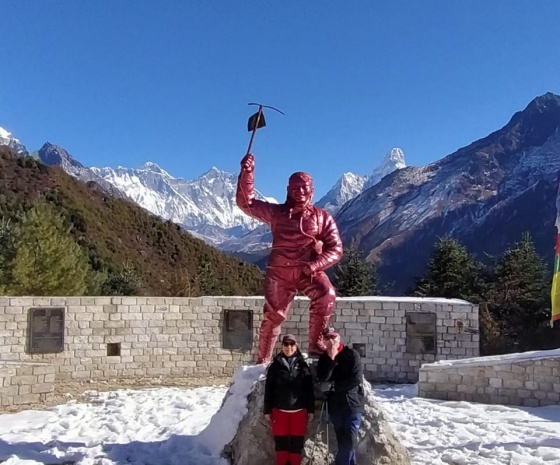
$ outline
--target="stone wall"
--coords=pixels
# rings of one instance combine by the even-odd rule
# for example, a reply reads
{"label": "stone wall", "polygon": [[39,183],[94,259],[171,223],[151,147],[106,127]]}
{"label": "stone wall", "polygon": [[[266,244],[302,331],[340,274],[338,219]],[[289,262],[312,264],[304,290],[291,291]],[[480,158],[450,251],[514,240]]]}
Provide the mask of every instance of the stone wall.
{"label": "stone wall", "polygon": [[0,406],[4,407],[14,405],[40,403],[51,400],[54,391],[55,371],[55,367],[49,363],[31,362],[20,362],[0,361]]}
{"label": "stone wall", "polygon": [[[263,298],[259,297],[211,297],[187,298],[134,297],[0,297],[0,361],[45,361],[53,364],[57,380],[110,379],[128,377],[169,377],[180,376],[231,375],[238,365],[255,362],[258,330],[262,317]],[[365,297],[338,299],[331,322],[341,334],[345,343],[353,344],[362,351],[366,378],[376,381],[417,381],[419,368],[422,362],[478,356],[478,307],[464,301],[439,299]],[[37,309],[61,308],[64,313],[63,346],[58,353],[29,353],[32,325],[40,325],[43,336],[55,323],[42,321],[33,323],[30,314]],[[418,313],[432,314],[434,327],[433,353],[419,353],[419,347],[407,345],[407,315]],[[308,299],[297,297],[283,328],[283,333],[292,332],[298,336],[303,350],[307,349]],[[248,335],[249,345],[244,349],[224,348],[225,332],[239,331],[234,327],[246,316],[244,312],[252,314],[252,326],[244,332],[242,327],[235,337]],[[241,320],[232,319],[230,331],[225,331],[225,313],[242,316]]]}
{"label": "stone wall", "polygon": [[510,354],[502,356],[482,357],[477,359],[427,364],[421,367],[419,375],[419,396],[445,400],[459,400],[497,404],[528,406],[533,407],[560,404],[560,349],[546,351],[529,352],[518,354]]}

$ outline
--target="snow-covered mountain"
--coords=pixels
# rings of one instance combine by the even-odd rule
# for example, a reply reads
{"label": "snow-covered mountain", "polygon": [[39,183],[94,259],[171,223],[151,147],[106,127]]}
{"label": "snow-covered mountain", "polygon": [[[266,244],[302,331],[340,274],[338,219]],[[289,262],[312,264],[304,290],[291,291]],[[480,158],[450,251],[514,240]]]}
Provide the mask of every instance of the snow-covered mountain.
{"label": "snow-covered mountain", "polygon": [[23,155],[27,155],[28,152],[25,146],[16,138],[9,132],[5,128],[0,127],[0,145],[8,146],[12,148],[19,154]]}
{"label": "snow-covered mountain", "polygon": [[399,148],[392,148],[384,157],[380,165],[370,174],[364,187],[364,190],[376,184],[389,174],[395,171],[406,167],[405,159],[403,151]]}
{"label": "snow-covered mountain", "polygon": [[334,186],[315,204],[335,215],[344,204],[356,197],[368,188],[376,184],[387,175],[395,171],[406,167],[404,155],[400,148],[393,148],[386,154],[378,167],[376,167],[370,175],[360,175],[349,172],[344,173]]}
{"label": "snow-covered mountain", "polygon": [[[270,232],[266,226],[244,214],[237,206],[235,199],[237,176],[214,167],[196,179],[190,180],[175,177],[154,163],[148,162],[136,169],[122,167],[112,168],[86,167],[69,154],[63,147],[47,142],[36,152],[32,154],[46,164],[59,166],[71,175],[87,183],[95,183],[113,195],[128,198],[152,213],[179,224],[196,236],[226,251],[262,255],[271,245]],[[366,188],[394,170],[404,167],[404,157],[400,149],[393,149],[384,158],[381,164],[369,175],[361,176],[347,172],[318,204],[335,213],[345,202],[354,198]],[[7,131],[0,130],[0,144],[11,146],[23,154],[28,153],[24,146]],[[257,198],[277,202],[271,198],[266,198],[257,191]]]}
{"label": "snow-covered mountain", "polygon": [[[237,237],[257,227],[258,222],[244,214],[237,206],[235,199],[237,176],[214,167],[196,179],[190,180],[174,177],[155,163],[149,162],[135,169],[121,167],[115,168],[91,168],[92,172],[126,194],[135,202],[152,213],[179,224],[214,244],[218,244],[229,238]],[[264,198],[257,193],[257,197]]]}

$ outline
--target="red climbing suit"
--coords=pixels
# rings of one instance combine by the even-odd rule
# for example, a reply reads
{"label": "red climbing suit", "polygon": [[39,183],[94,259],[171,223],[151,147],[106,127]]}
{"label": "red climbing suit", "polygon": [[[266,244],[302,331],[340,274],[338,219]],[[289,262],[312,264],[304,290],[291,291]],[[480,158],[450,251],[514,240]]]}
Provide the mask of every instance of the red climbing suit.
{"label": "red climbing suit", "polygon": [[322,332],[327,326],[334,307],[335,291],[324,270],[338,262],[342,256],[343,249],[336,223],[328,212],[312,205],[313,186],[311,176],[302,172],[295,173],[289,178],[286,203],[277,204],[255,199],[254,188],[254,159],[252,155],[246,155],[241,162],[241,170],[238,180],[236,199],[238,207],[247,214],[264,222],[270,226],[273,240],[271,252],[268,259],[265,277],[265,292],[264,319],[260,328],[258,353],[259,363],[265,363],[271,361],[275,343],[297,290],[303,292],[310,300],[309,331],[309,354],[320,354],[325,348],[322,338]]}

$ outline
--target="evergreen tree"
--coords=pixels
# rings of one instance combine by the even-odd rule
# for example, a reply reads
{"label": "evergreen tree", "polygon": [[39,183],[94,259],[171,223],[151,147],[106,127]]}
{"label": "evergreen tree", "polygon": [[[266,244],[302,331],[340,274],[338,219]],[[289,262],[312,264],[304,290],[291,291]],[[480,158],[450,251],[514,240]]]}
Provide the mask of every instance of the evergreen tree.
{"label": "evergreen tree", "polygon": [[215,274],[209,262],[199,264],[196,276],[196,281],[200,295],[215,295],[219,287]]}
{"label": "evergreen tree", "polygon": [[375,267],[364,259],[362,252],[353,244],[346,250],[340,263],[335,266],[333,284],[340,296],[365,296],[378,294],[378,276]]}
{"label": "evergreen tree", "polygon": [[16,251],[15,244],[15,237],[13,223],[5,218],[0,221],[0,294],[10,294],[10,289],[13,283],[13,264]]}
{"label": "evergreen tree", "polygon": [[500,257],[495,264],[493,276],[489,292],[492,313],[499,322],[512,350],[528,350],[532,347],[536,348],[540,343],[534,335],[538,327],[546,326],[550,317],[550,290],[546,267],[542,259],[536,252],[532,237],[527,233],[515,244]]}
{"label": "evergreen tree", "polygon": [[127,262],[120,273],[109,276],[103,284],[102,289],[102,295],[125,296],[142,295],[143,283],[139,274],[133,265],[129,262]]}
{"label": "evergreen tree", "polygon": [[425,297],[459,298],[474,302],[479,302],[482,292],[481,265],[474,260],[463,246],[455,239],[445,237],[439,239],[435,245],[425,274],[417,279],[413,291],[413,295]]}
{"label": "evergreen tree", "polygon": [[62,217],[55,213],[48,203],[44,201],[39,201],[27,212],[23,215],[17,229],[13,270],[14,292],[21,295],[83,295],[89,287],[88,279],[91,275],[87,259],[80,247],[65,230]]}

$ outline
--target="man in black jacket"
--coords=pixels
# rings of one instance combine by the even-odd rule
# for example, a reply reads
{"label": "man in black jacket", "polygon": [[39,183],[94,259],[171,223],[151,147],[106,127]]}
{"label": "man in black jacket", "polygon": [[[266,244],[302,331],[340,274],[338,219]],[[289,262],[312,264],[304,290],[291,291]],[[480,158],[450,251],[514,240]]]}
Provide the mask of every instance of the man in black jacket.
{"label": "man in black jacket", "polygon": [[360,355],[355,350],[345,346],[341,341],[340,335],[332,328],[326,328],[323,337],[327,349],[319,358],[317,368],[317,379],[321,382],[331,382],[332,386],[327,395],[328,413],[337,437],[338,447],[335,463],[337,465],[356,465],[356,458],[355,449],[357,441],[357,434],[361,423],[364,410],[364,393],[362,381],[363,377]]}

